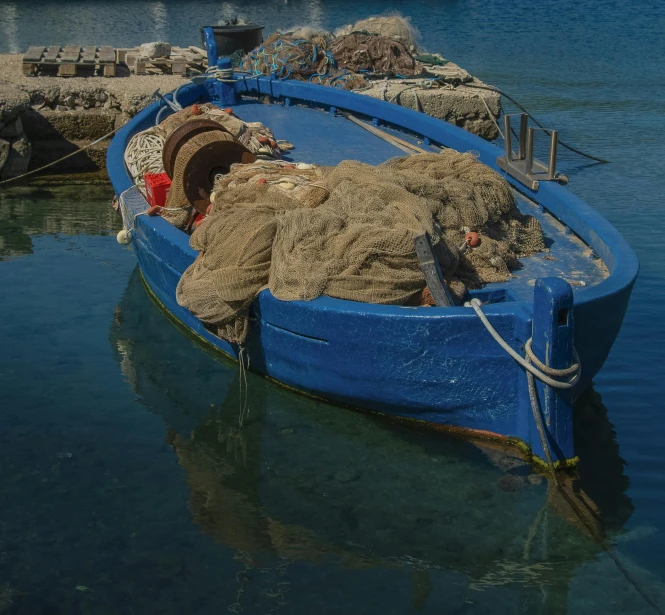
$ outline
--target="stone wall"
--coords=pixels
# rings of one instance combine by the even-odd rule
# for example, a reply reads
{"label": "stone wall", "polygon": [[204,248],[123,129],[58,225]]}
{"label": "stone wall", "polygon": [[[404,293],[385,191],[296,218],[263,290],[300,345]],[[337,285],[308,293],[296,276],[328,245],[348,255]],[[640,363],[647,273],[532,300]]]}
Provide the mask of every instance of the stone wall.
{"label": "stone wall", "polygon": [[29,95],[7,83],[0,82],[0,180],[19,175],[28,171],[31,155],[31,144],[23,129],[21,117],[30,107],[30,99]]}

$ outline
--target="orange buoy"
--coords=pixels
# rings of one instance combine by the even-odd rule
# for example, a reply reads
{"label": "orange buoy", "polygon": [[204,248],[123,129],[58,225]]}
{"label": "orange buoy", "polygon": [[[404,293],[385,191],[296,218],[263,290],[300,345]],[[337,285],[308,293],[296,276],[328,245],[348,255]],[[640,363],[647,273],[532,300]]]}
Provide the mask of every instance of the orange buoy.
{"label": "orange buoy", "polygon": [[150,207],[147,211],[147,215],[152,216],[156,216],[160,214],[162,207],[157,205]]}
{"label": "orange buoy", "polygon": [[256,137],[260,144],[266,144],[270,142],[270,141],[269,137],[262,135]]}
{"label": "orange buoy", "polygon": [[260,184],[266,184],[266,179],[264,178],[260,178],[257,183]]}
{"label": "orange buoy", "polygon": [[271,147],[271,148],[275,149],[277,148],[277,144],[276,141],[271,139],[270,141],[269,139],[269,143]]}
{"label": "orange buoy", "polygon": [[233,114],[233,109],[229,107],[224,109],[225,112],[230,115]]}
{"label": "orange buoy", "polygon": [[470,232],[465,235],[465,242],[467,246],[472,247],[477,247],[480,243],[480,238],[477,232]]}
{"label": "orange buoy", "polygon": [[192,115],[201,115],[202,112],[198,104],[193,104],[191,108],[191,111]]}
{"label": "orange buoy", "polygon": [[202,222],[205,218],[204,214],[198,213],[195,217],[192,224],[194,228],[198,228],[198,227]]}

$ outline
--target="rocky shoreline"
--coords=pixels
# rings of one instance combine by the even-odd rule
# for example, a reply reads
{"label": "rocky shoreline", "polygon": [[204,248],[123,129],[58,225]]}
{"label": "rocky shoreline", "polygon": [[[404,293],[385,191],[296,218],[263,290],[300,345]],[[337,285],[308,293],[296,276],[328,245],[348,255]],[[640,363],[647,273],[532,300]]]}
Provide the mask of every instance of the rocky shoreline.
{"label": "rocky shoreline", "polygon": [[[50,163],[91,143],[123,124],[152,102],[155,90],[171,91],[183,83],[184,78],[176,75],[149,75],[108,78],[100,77],[75,77],[67,78],[46,76],[34,77],[23,76],[22,57],[16,54],[0,54],[0,180],[11,178]],[[438,88],[415,93],[411,83],[378,82],[362,94],[393,101],[399,94],[399,103],[448,121],[490,140],[497,137],[498,133],[490,112],[495,118],[499,116],[499,94],[466,87],[464,83],[483,85],[457,65],[450,63],[435,69],[445,77],[464,84],[455,89]],[[48,173],[74,173],[104,169],[107,140],[50,168]]]}

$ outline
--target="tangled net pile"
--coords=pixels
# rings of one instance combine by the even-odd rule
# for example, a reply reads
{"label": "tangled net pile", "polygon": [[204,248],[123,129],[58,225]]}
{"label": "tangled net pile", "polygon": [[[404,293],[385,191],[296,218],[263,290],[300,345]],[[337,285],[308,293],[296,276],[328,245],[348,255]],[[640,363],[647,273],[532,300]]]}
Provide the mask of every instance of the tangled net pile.
{"label": "tangled net pile", "polygon": [[404,77],[409,77],[423,73],[424,69],[414,58],[404,44],[389,37],[357,32],[336,39],[332,46],[331,52],[340,67],[355,73],[362,72],[372,72],[376,75],[389,75],[393,74]]}
{"label": "tangled net pile", "polygon": [[242,62],[242,69],[256,75],[274,75],[278,78],[288,78],[346,89],[357,89],[369,86],[366,77],[388,75],[411,76],[423,73],[423,67],[415,60],[406,45],[387,36],[356,32],[336,38],[324,33],[313,33],[307,38],[296,38],[297,33],[274,33],[260,46],[249,53]]}
{"label": "tangled net pile", "polygon": [[366,80],[361,76],[339,68],[336,59],[328,48],[331,42],[330,36],[316,34],[310,39],[297,39],[287,34],[274,33],[263,44],[252,51],[243,59],[242,68],[253,74],[274,75],[278,78],[299,80],[346,89],[354,89],[367,86]]}
{"label": "tangled net pile", "polygon": [[[519,266],[518,257],[531,255],[545,248],[540,225],[534,218],[520,214],[508,183],[492,170],[478,162],[473,155],[444,150],[439,154],[425,154],[393,159],[376,167],[354,161],[345,161],[334,167],[262,162],[250,165],[236,165],[214,186],[212,212],[191,236],[191,246],[201,254],[182,276],[177,289],[177,300],[225,340],[242,344],[248,332],[248,308],[261,289],[267,287],[280,300],[310,300],[322,295],[357,301],[387,304],[406,304],[422,293],[426,285],[415,251],[414,237],[428,232],[450,289],[459,299],[468,287],[510,279],[510,270]],[[466,250],[464,238],[469,229],[481,233],[480,246]]]}

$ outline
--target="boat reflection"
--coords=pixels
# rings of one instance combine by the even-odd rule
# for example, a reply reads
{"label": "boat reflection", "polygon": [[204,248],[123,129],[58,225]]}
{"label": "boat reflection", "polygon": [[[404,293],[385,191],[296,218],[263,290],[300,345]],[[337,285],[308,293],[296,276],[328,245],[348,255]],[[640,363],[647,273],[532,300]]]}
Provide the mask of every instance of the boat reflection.
{"label": "boat reflection", "polygon": [[[432,590],[430,576],[433,571],[453,571],[467,575],[469,590],[519,585],[532,612],[565,612],[568,585],[579,566],[597,555],[602,549],[581,526],[555,488],[509,451],[390,423],[384,419],[304,398],[251,374],[247,374],[248,415],[240,427],[242,389],[237,366],[202,351],[197,344],[178,330],[149,299],[136,269],[116,312],[109,336],[123,372],[142,405],[163,418],[169,442],[188,478],[192,519],[210,538],[241,553],[249,561],[261,552],[312,563],[334,560],[346,568],[402,570],[413,579],[413,605],[425,605]],[[618,533],[633,511],[626,492],[628,482],[612,428],[599,395],[591,389],[576,403],[575,450],[580,452],[579,474],[566,482],[566,489],[609,535]]]}

